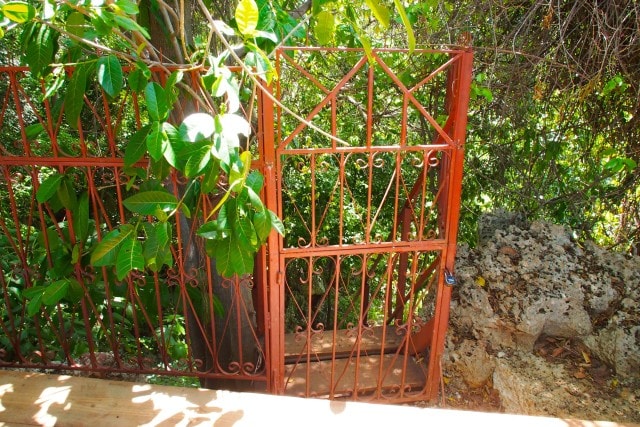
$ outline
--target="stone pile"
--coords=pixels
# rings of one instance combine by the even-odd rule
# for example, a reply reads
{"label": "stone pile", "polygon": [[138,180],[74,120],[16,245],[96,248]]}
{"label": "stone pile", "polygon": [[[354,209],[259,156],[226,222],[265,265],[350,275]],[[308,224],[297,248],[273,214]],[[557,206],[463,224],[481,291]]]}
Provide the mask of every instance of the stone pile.
{"label": "stone pile", "polygon": [[[570,230],[560,226],[542,222],[527,223],[517,215],[499,212],[484,217],[479,227],[480,244],[474,250],[464,245],[459,246],[456,267],[458,287],[454,292],[447,349],[443,362],[445,373],[464,382],[467,387],[481,387],[491,383],[499,391],[503,407],[509,412],[538,413],[546,392],[551,406],[563,397],[553,393],[556,387],[569,396],[579,396],[579,400],[585,401],[584,392],[562,383],[563,374],[578,382],[580,375],[562,371],[563,365],[551,363],[534,349],[538,343],[548,337],[561,338],[581,343],[577,352],[583,354],[587,367],[595,358],[611,369],[615,383],[607,386],[614,387],[626,381],[635,382],[640,378],[640,258],[605,250],[591,243],[580,245],[572,237]],[[564,416],[561,407],[549,407],[548,415]],[[633,404],[640,396],[638,390],[626,397]],[[570,399],[564,405],[575,405]]]}

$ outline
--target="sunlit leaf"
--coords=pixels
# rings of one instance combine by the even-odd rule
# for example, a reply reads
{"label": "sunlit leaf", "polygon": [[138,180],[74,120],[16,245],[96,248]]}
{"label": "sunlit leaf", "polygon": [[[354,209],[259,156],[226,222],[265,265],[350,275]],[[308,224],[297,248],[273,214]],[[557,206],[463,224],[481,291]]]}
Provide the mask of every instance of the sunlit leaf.
{"label": "sunlit leaf", "polygon": [[407,35],[407,41],[408,45],[409,53],[412,53],[415,49],[416,44],[415,37],[411,24],[401,0],[394,0],[394,4],[396,8],[396,10],[400,16],[406,31]]}
{"label": "sunlit leaf", "polygon": [[256,30],[259,18],[259,10],[255,0],[240,0],[235,12],[236,23],[241,34],[248,37],[255,37],[256,33]]}
{"label": "sunlit leaf", "polygon": [[365,0],[366,4],[371,10],[376,18],[383,28],[387,28],[390,23],[390,12],[388,8],[382,3],[378,0]]}
{"label": "sunlit leaf", "polygon": [[322,11],[315,17],[316,21],[314,27],[314,34],[316,38],[321,45],[325,45],[329,44],[333,40],[335,29],[335,19],[334,14],[327,11]]}
{"label": "sunlit leaf", "polygon": [[150,155],[154,160],[158,160],[163,157],[163,154],[166,149],[169,142],[167,134],[164,132],[163,128],[162,123],[156,121],[151,124],[150,130],[146,138],[146,147]]}
{"label": "sunlit leaf", "polygon": [[78,37],[83,37],[85,30],[85,18],[83,14],[79,12],[72,12],[67,18],[65,25],[65,28],[67,32],[74,35]]}
{"label": "sunlit leaf", "polygon": [[197,142],[211,137],[215,130],[215,124],[214,119],[211,115],[204,113],[195,113],[186,117],[179,128],[180,137],[185,141],[193,142]]}
{"label": "sunlit leaf", "polygon": [[31,20],[35,17],[36,11],[34,7],[25,2],[19,1],[10,1],[2,5],[0,9],[4,16],[11,21],[21,24]]}

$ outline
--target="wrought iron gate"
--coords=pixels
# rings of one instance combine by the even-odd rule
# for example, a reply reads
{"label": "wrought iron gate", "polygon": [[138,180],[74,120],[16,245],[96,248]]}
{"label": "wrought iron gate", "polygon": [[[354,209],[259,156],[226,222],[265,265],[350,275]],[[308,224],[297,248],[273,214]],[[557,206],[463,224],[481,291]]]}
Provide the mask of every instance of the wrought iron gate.
{"label": "wrought iron gate", "polygon": [[[263,127],[267,204],[283,218],[287,235],[269,240],[267,276],[269,288],[269,377],[273,392],[303,396],[398,401],[435,398],[441,377],[440,363],[449,314],[450,286],[454,262],[462,176],[463,148],[471,73],[472,53],[464,50],[430,51],[375,50],[369,54],[353,49],[282,48],[277,54],[278,79],[273,98],[263,97],[264,120],[268,120],[270,109],[274,109],[276,125]],[[324,74],[313,67],[320,63],[332,72]]]}

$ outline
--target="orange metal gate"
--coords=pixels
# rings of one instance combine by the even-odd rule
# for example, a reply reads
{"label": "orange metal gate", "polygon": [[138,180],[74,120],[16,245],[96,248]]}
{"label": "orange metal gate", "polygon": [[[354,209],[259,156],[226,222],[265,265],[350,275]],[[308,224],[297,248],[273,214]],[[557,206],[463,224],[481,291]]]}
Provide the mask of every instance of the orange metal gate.
{"label": "orange metal gate", "polygon": [[[287,233],[284,238],[273,236],[269,243],[267,269],[269,289],[269,378],[273,392],[297,395],[362,400],[405,401],[436,398],[441,375],[440,362],[447,327],[451,289],[445,283],[453,278],[462,176],[463,148],[471,73],[472,53],[464,50],[430,51],[375,50],[368,56],[363,50],[349,49],[284,48],[278,51],[275,100],[263,96],[264,120],[269,120],[270,109],[275,109],[276,127],[263,125],[263,137],[267,204],[282,217]],[[332,72],[324,74],[313,67],[319,63]]]}

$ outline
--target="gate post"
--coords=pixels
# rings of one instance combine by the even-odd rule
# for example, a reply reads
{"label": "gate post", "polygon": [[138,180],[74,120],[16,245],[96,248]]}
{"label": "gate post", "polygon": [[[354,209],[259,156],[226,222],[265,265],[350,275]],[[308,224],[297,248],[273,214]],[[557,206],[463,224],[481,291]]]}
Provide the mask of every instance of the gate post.
{"label": "gate post", "polygon": [[467,122],[467,115],[472,72],[473,53],[471,49],[465,48],[450,77],[454,81],[447,84],[452,84],[452,91],[448,93],[450,109],[449,115],[455,117],[451,136],[452,142],[450,157],[443,167],[446,175],[447,194],[442,212],[445,238],[447,243],[443,251],[441,266],[439,273],[438,288],[434,321],[433,340],[431,344],[426,394],[429,399],[436,399],[442,376],[441,362],[444,351],[444,347],[450,312],[451,286],[444,286],[444,277],[445,271],[454,272],[462,188],[464,152],[464,146]]}
{"label": "gate post", "polygon": [[[276,231],[272,230],[268,238],[266,247],[262,250],[266,251],[266,262],[261,263],[262,269],[260,275],[262,279],[257,285],[262,287],[262,291],[265,296],[265,361],[268,391],[275,394],[284,394],[284,388],[284,292],[281,277],[280,249],[282,245],[282,238]],[[259,129],[259,150],[262,162],[265,181],[264,190],[265,206],[280,216],[276,195],[278,189],[276,172],[274,104],[270,86],[258,87],[259,97],[258,125]]]}

